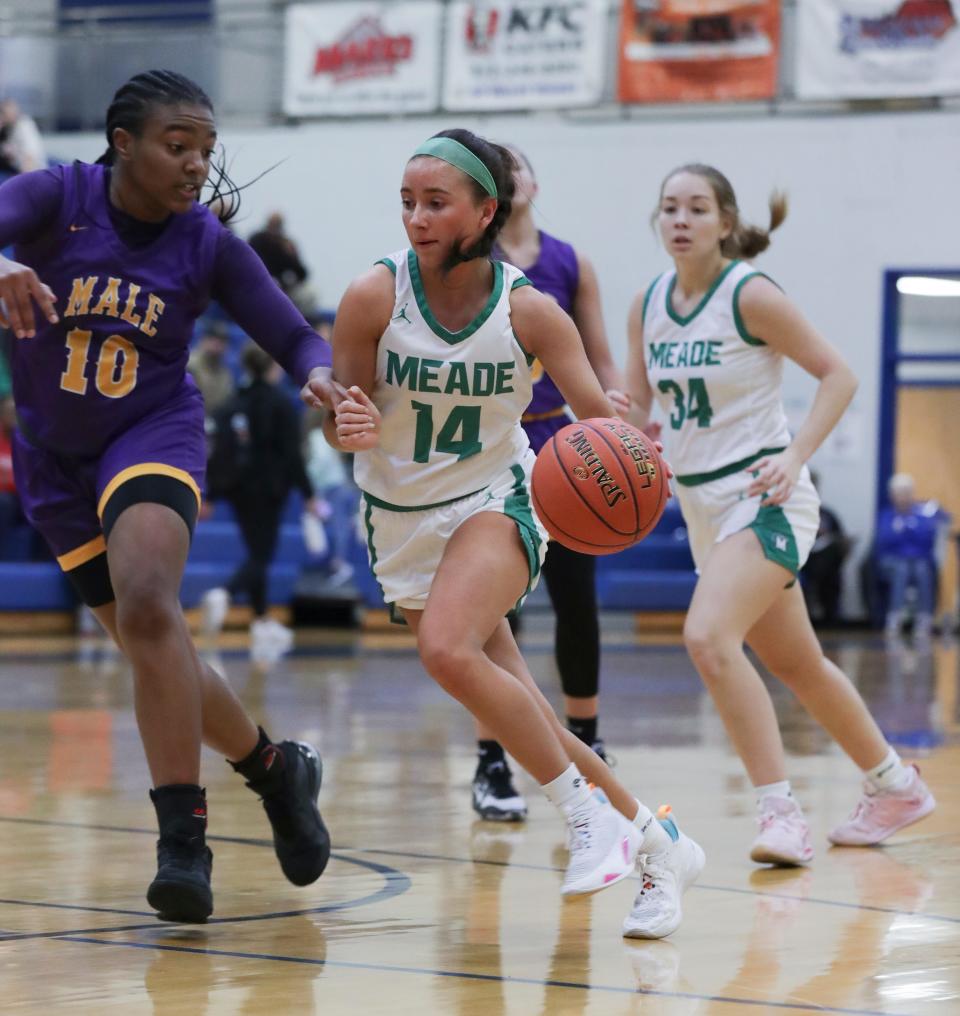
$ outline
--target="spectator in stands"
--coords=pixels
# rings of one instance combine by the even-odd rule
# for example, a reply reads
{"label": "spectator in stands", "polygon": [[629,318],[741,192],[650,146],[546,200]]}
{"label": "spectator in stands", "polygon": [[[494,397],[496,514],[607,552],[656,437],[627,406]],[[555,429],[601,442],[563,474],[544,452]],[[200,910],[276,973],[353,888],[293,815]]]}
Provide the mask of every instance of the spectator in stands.
{"label": "spectator in stands", "polygon": [[8,394],[0,397],[0,539],[22,517],[13,474],[11,441],[15,425],[15,410],[12,396]]}
{"label": "spectator in stands", "polygon": [[[839,607],[842,590],[842,570],[851,542],[836,514],[821,502],[819,510],[819,526],[811,552],[801,574],[803,591],[813,618],[827,627],[835,625],[839,618]],[[819,476],[811,469],[811,480],[819,491]]]}
{"label": "spectator in stands", "polygon": [[22,112],[15,100],[7,98],[0,105],[0,177],[11,176],[43,168],[48,164],[43,143],[39,130],[34,120]]}
{"label": "spectator in stands", "polygon": [[270,356],[253,342],[243,349],[242,364],[249,379],[214,417],[213,449],[208,466],[208,496],[226,498],[232,506],[248,554],[225,587],[210,589],[203,598],[204,626],[208,634],[215,634],[222,626],[232,598],[244,591],[249,597],[254,616],[251,626],[252,652],[255,658],[268,663],[291,649],[293,638],[291,630],[267,616],[267,572],[275,553],[283,509],[293,487],[302,491],[309,511],[317,510],[302,454],[298,412],[292,401],[276,387],[282,372]]}
{"label": "spectator in stands", "polygon": [[251,235],[248,242],[260,257],[272,277],[308,319],[315,313],[318,303],[316,292],[307,280],[309,273],[302,261],[296,244],[286,233],[282,213],[274,211],[269,215],[264,228]]}
{"label": "spectator in stands", "polygon": [[233,374],[226,361],[228,342],[227,327],[224,322],[215,321],[206,323],[199,340],[190,356],[187,367],[203,396],[206,414],[210,418],[233,396],[236,387]]}
{"label": "spectator in stands", "polygon": [[914,480],[908,473],[897,473],[890,478],[888,485],[890,506],[881,511],[877,522],[876,553],[881,572],[889,583],[886,623],[886,634],[893,639],[899,635],[905,620],[908,591],[913,588],[917,597],[913,629],[915,638],[922,640],[930,636],[936,597],[936,571],[935,550],[942,514],[934,502],[922,503],[916,500]]}
{"label": "spectator in stands", "polygon": [[330,585],[341,585],[353,577],[353,567],[350,563],[350,552],[356,528],[359,491],[353,480],[352,455],[340,452],[328,443],[322,432],[322,414],[316,413],[308,417],[306,437],[306,470],[319,504],[320,515],[324,522],[330,549],[329,568]]}

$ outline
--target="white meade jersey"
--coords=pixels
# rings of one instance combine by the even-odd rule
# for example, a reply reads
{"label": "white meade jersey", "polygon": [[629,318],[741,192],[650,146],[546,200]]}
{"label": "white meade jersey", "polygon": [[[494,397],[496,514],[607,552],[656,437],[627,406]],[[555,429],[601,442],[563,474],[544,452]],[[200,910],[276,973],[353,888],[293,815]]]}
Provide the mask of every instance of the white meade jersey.
{"label": "white meade jersey", "polygon": [[382,414],[381,440],[377,448],[355,455],[355,481],[374,503],[386,508],[413,509],[435,506],[483,489],[504,470],[519,462],[529,443],[519,421],[532,396],[530,361],[513,332],[509,305],[511,289],[530,284],[517,267],[493,261],[494,285],[488,301],[477,317],[459,332],[450,332],[435,319],[427,303],[415,253],[407,249],[382,260],[395,274],[395,303],[392,318],[379,342],[373,400]]}
{"label": "white meade jersey", "polygon": [[746,331],[738,305],[740,290],[747,279],[760,274],[748,264],[735,260],[725,269],[694,310],[681,318],[671,304],[677,274],[672,271],[659,276],[646,293],[643,312],[643,337],[646,368],[651,387],[668,420],[664,429],[667,458],[680,481],[689,485],[731,473],[772,450],[784,448],[791,441],[781,397],[783,357]]}

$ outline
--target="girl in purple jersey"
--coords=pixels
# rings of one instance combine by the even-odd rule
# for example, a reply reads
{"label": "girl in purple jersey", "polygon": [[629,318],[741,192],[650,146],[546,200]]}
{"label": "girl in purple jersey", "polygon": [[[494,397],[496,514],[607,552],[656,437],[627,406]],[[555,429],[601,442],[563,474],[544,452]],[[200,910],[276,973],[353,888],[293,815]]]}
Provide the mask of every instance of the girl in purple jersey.
{"label": "girl in purple jersey", "polygon": [[[194,322],[213,298],[318,399],[325,397],[330,351],[267,275],[257,255],[229,232],[198,199],[210,173],[217,138],[211,101],[195,83],[170,71],[151,71],[134,77],[117,92],[107,112],[108,149],[96,165],[79,164],[23,175],[0,187],[0,248],[14,243],[14,260],[0,258],[0,310],[15,335],[12,369],[19,428],[14,445],[14,469],[26,516],[47,541],[69,579],[133,665],[136,715],[154,786],[150,793],[159,820],[158,871],[146,894],[162,919],[202,922],[212,911],[211,853],[205,842],[206,802],[199,780],[201,741],[224,755],[264,800],[282,870],[293,883],[306,885],[320,877],[329,856],[329,837],[316,805],[322,768],[315,748],[289,740],[275,744],[253,723],[224,679],[198,658],[177,597],[200,502],[205,465],[202,397],[185,369]],[[238,195],[221,170],[214,191]]]}
{"label": "girl in purple jersey", "polygon": [[[508,146],[515,160],[515,194],[510,215],[497,240],[496,256],[520,268],[536,289],[552,298],[574,320],[589,361],[613,405],[621,413],[629,410],[629,401],[623,393],[623,378],[612,357],[606,337],[597,276],[590,261],[568,244],[538,229],[533,217],[533,203],[539,188],[529,159],[514,146]],[[595,580],[595,558],[566,548],[552,540],[542,570],[555,614],[555,658],[561,681],[567,727],[606,760],[603,742],[598,733],[598,707],[600,639]],[[485,728],[478,728],[478,763],[472,786],[473,807],[484,819],[514,821],[525,818],[526,804],[515,788],[502,747]],[[556,384],[538,361],[534,366],[532,399],[521,421],[534,451],[538,452],[553,435],[573,419]]]}

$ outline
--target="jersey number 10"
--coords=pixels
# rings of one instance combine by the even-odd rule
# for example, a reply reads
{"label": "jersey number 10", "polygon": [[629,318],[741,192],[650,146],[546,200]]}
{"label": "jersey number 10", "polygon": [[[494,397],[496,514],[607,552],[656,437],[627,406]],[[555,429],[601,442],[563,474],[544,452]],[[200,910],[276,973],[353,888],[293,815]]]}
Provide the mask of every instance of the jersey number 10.
{"label": "jersey number 10", "polygon": [[[120,335],[111,335],[103,342],[96,363],[95,385],[100,394],[109,398],[121,398],[129,394],[136,385],[139,355],[135,345]],[[86,393],[88,384],[86,373],[90,345],[94,334],[90,330],[73,329],[66,335],[67,359],[66,369],[61,374],[60,387],[64,390],[81,396]]]}

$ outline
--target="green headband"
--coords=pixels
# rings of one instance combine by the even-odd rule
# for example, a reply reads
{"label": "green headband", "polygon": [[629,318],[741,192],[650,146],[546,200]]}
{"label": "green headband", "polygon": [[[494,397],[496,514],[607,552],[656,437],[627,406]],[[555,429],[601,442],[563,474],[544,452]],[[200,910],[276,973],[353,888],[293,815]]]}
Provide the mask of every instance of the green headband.
{"label": "green headband", "polygon": [[491,197],[498,198],[497,188],[492,175],[487,167],[472,151],[456,140],[446,137],[432,137],[417,148],[411,157],[426,155],[439,159],[457,168],[478,182]]}

